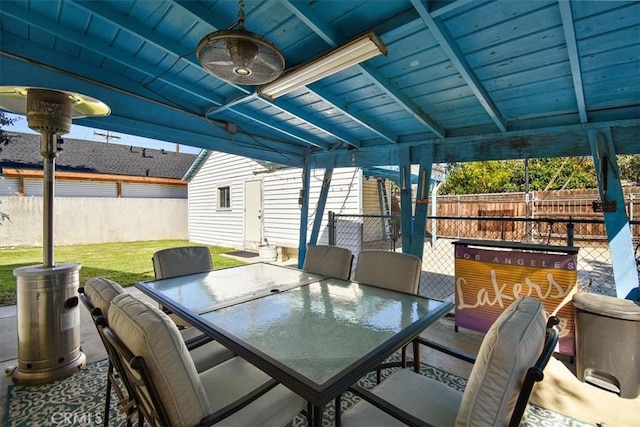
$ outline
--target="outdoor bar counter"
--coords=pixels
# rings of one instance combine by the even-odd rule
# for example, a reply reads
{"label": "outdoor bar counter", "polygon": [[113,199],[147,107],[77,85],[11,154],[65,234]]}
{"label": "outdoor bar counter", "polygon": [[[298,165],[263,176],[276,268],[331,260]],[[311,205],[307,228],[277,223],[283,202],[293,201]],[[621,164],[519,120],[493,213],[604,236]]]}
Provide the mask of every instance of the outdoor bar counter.
{"label": "outdoor bar counter", "polygon": [[482,332],[486,332],[494,321],[511,302],[520,296],[527,295],[542,300],[548,314],[555,314],[560,320],[560,337],[559,352],[573,356],[575,352],[575,341],[574,310],[571,299],[577,288],[577,261],[578,247],[556,246],[515,242],[478,240],[458,240],[453,242],[455,262],[455,328],[461,327]]}

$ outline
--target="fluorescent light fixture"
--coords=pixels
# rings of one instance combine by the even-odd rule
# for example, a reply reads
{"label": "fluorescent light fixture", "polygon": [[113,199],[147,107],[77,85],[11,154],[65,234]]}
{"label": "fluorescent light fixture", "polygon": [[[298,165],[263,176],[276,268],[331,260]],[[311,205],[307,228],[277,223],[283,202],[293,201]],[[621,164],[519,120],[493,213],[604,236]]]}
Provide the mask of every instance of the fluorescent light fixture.
{"label": "fluorescent light fixture", "polygon": [[297,67],[287,72],[282,76],[271,82],[262,86],[258,90],[259,94],[272,99],[276,98],[328,76],[369,59],[380,54],[387,54],[386,48],[371,30],[365,34],[303,65]]}

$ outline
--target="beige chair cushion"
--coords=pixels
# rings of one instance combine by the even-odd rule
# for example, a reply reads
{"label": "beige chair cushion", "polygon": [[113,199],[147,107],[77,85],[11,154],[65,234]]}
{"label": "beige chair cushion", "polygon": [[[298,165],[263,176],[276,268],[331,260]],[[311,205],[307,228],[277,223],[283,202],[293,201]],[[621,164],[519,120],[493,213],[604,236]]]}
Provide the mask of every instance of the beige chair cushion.
{"label": "beige chair cushion", "polygon": [[[271,380],[269,376],[245,360],[239,357],[235,357],[199,375],[213,411],[217,411],[254,389]],[[279,385],[238,412],[216,424],[217,427],[228,426],[232,427],[241,426],[282,426],[290,422],[294,416],[306,407],[306,401],[282,385]]]}
{"label": "beige chair cushion", "polygon": [[321,245],[308,245],[305,257],[303,269],[308,272],[329,276],[345,280],[348,280],[350,275],[353,256],[351,251],[345,248],[335,246]]}
{"label": "beige chair cushion", "polygon": [[422,266],[421,259],[413,255],[396,252],[373,250],[367,250],[361,252],[358,258],[355,274],[355,281],[394,290],[408,293],[417,294],[419,285],[420,274]]}
{"label": "beige chair cushion", "polygon": [[112,300],[117,296],[124,293],[124,290],[120,284],[104,278],[99,277],[89,278],[84,287],[85,293],[93,305],[101,310],[102,314],[106,317],[108,317],[109,306]]}
{"label": "beige chair cushion", "polygon": [[[438,381],[416,373],[409,369],[399,369],[375,388],[375,394],[397,407],[435,426],[453,426],[455,422],[462,397],[462,393]],[[373,427],[397,427],[406,425],[376,407],[365,402],[361,402],[345,412],[342,417],[342,427],[358,427],[362,426]]]}
{"label": "beige chair cushion", "polygon": [[213,265],[209,248],[201,246],[191,246],[187,247],[182,247],[170,248],[157,251],[153,254],[152,258],[155,276],[156,279],[168,278],[178,276],[189,274],[205,272],[211,270]]}
{"label": "beige chair cushion", "polygon": [[529,367],[533,366],[541,353],[545,340],[547,319],[541,302],[531,297],[523,297],[511,304],[497,319],[484,337],[466,387],[456,422],[456,426],[497,426],[506,425],[512,413],[525,375]]}
{"label": "beige chair cushion", "polygon": [[204,417],[211,412],[208,400],[195,367],[177,328],[168,316],[155,307],[148,305],[127,293],[114,297],[109,310],[108,322],[115,333],[134,354],[143,357],[172,426],[191,426],[196,424]]}

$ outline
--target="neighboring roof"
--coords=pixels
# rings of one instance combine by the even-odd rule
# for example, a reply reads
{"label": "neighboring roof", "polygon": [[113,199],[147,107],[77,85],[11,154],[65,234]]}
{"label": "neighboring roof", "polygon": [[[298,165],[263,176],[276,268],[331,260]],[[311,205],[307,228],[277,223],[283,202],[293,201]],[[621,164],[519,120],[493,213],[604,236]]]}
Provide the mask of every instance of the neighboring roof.
{"label": "neighboring roof", "polygon": [[[55,163],[56,171],[78,172],[132,176],[142,176],[181,179],[189,169],[197,156],[193,154],[179,153],[161,150],[75,139],[67,139],[63,137],[64,142]],[[40,135],[36,134],[15,133],[10,144],[1,146],[0,159],[0,169],[6,168],[29,169],[43,169],[43,158],[40,152]]]}

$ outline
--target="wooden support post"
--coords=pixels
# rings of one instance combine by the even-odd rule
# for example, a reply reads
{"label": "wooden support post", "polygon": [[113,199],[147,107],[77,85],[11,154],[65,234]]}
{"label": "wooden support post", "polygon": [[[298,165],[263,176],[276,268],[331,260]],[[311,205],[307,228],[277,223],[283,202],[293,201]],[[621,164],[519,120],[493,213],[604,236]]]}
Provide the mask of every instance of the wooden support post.
{"label": "wooden support post", "polygon": [[311,235],[309,239],[309,244],[316,245],[319,234],[320,228],[322,224],[322,220],[327,198],[330,185],[332,179],[333,167],[326,167],[324,176],[315,214]]}
{"label": "wooden support post", "polygon": [[617,296],[623,299],[634,288],[638,287],[638,277],[635,262],[632,238],[625,206],[624,196],[621,185],[612,134],[610,129],[588,130],[589,138],[597,175],[600,193],[600,201],[603,213],[613,270]]}
{"label": "wooden support post", "polygon": [[413,230],[412,194],[411,179],[410,147],[400,147],[398,151],[398,160],[400,176],[400,192],[401,214],[402,253],[411,253],[411,246]]}
{"label": "wooden support post", "polygon": [[307,232],[309,201],[310,173],[310,169],[308,157],[306,157],[302,173],[301,209],[299,233],[298,262],[298,268],[302,268],[306,254],[307,238]]}
{"label": "wooden support post", "polygon": [[417,148],[420,150],[419,177],[417,191],[415,210],[415,215],[412,238],[411,253],[422,259],[424,249],[424,245],[426,226],[426,220],[428,209],[430,183],[431,181],[431,173],[433,161],[433,151],[431,145],[425,145]]}

